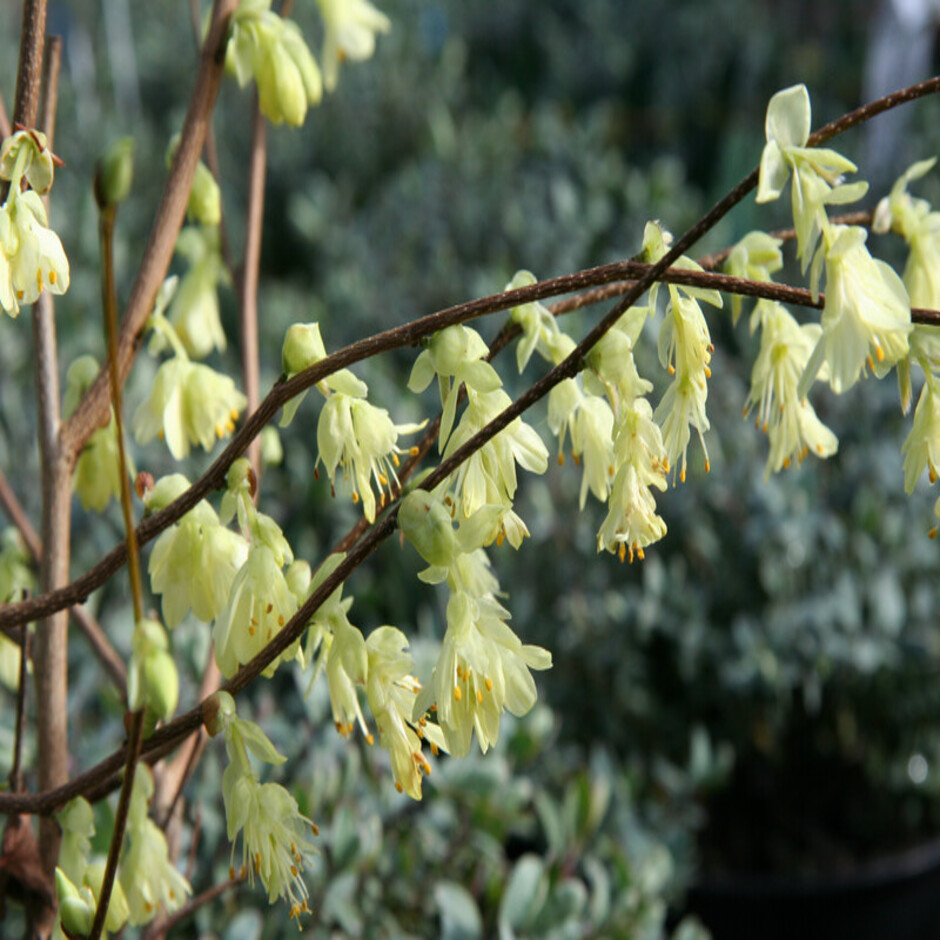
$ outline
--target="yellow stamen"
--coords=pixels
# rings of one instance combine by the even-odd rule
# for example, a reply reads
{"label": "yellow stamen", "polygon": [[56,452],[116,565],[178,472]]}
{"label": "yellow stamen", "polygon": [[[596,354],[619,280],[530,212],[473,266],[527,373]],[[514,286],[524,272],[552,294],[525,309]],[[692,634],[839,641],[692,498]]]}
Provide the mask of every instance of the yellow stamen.
{"label": "yellow stamen", "polygon": [[618,556],[621,563],[623,563],[625,559],[626,555],[626,544],[623,542],[621,542],[618,551]]}
{"label": "yellow stamen", "polygon": [[461,701],[462,697],[462,691],[459,686],[455,685],[454,690],[454,697],[455,701]]}
{"label": "yellow stamen", "polygon": [[559,453],[557,457],[557,461],[559,466],[563,466],[565,462],[565,457],[563,453]]}
{"label": "yellow stamen", "polygon": [[491,678],[487,677],[485,679],[485,686],[487,691],[492,691],[493,687],[493,682]]}
{"label": "yellow stamen", "polygon": [[49,279],[50,285],[54,286],[57,282],[58,277],[56,272],[53,268],[49,273]]}

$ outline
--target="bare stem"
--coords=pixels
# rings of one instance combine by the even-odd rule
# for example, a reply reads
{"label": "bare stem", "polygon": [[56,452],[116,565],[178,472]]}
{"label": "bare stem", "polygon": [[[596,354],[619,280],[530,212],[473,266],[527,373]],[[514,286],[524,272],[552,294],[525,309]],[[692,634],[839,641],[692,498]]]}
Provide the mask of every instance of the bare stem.
{"label": "bare stem", "polygon": [[13,123],[35,128],[38,113],[46,23],[46,0],[24,0],[21,33],[21,37],[13,117]]}
{"label": "bare stem", "polygon": [[[243,380],[248,414],[257,410],[260,399],[258,320],[258,290],[264,207],[266,162],[266,121],[259,108],[257,94],[254,99],[251,154],[249,166],[248,199],[246,219],[245,255],[240,288],[240,332]],[[247,454],[256,477],[260,482],[260,438],[254,438],[248,448]],[[259,490],[255,488],[256,501]]]}
{"label": "bare stem", "polygon": [[125,528],[129,578],[130,582],[135,623],[143,618],[143,601],[138,542],[134,525],[130,485],[125,446],[122,400],[122,385],[118,374],[117,349],[118,330],[117,317],[117,301],[114,274],[113,249],[113,233],[116,215],[116,206],[110,205],[101,208],[99,223],[101,246],[102,278],[102,300],[105,319],[112,410],[114,415],[118,454],[121,490],[121,504]]}
{"label": "bare stem", "polygon": [[105,870],[98,896],[96,913],[89,936],[89,940],[99,940],[103,930],[125,832],[136,767],[141,751],[143,720],[143,709],[132,713],[130,723],[123,782],[114,821],[114,828],[107,858]]}
{"label": "bare stem", "polygon": [[[44,547],[40,565],[40,591],[49,591],[67,583],[69,576],[71,516],[71,462],[63,457],[60,438],[60,397],[54,307],[50,293],[43,292],[33,307],[31,317],[34,346],[42,502],[40,541]],[[33,661],[36,701],[42,705],[36,709],[37,773],[39,788],[59,786],[68,780],[69,743],[68,736],[68,616],[65,610],[56,612],[37,624]],[[38,108],[40,83],[44,86],[43,127],[54,136],[60,46],[55,45],[46,61],[45,74],[41,76],[45,35],[45,0],[24,3],[20,67],[18,73],[14,122],[35,126]],[[39,829],[40,856],[44,872],[51,879],[59,853],[60,831],[54,820],[42,818]],[[54,919],[54,909],[46,905],[35,915],[44,927]],[[27,641],[24,634],[23,656]]]}

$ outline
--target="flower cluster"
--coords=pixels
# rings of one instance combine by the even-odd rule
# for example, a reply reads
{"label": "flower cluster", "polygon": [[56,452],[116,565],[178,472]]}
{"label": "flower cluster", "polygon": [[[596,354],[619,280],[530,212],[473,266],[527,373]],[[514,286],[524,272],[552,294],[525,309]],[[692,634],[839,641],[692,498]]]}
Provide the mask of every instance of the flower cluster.
{"label": "flower cluster", "polygon": [[[65,294],[69,285],[69,264],[59,238],[49,226],[46,211],[40,196],[51,188],[54,172],[54,159],[43,134],[34,130],[20,130],[4,140],[0,149],[0,179],[9,182],[8,194],[0,210],[0,307],[12,317],[18,316],[21,306],[35,303],[44,289],[56,294]],[[31,188],[22,190],[23,181]]]}
{"label": "flower cluster", "polygon": [[283,896],[290,904],[290,916],[295,919],[308,912],[308,891],[302,874],[316,848],[310,836],[318,833],[316,825],[299,811],[296,800],[283,786],[272,782],[262,784],[249,758],[249,752],[264,763],[280,765],[285,759],[256,724],[238,717],[231,694],[219,691],[207,703],[204,713],[206,728],[211,736],[223,733],[229,761],[222,779],[223,801],[226,813],[228,838],[233,843],[231,877],[235,877],[234,859],[237,839],[242,835],[241,871],[252,883],[257,875],[267,890],[270,903]]}
{"label": "flower cluster", "polygon": [[237,390],[232,379],[203,364],[191,361],[177,333],[165,316],[158,310],[150,318],[151,327],[160,331],[175,353],[159,367],[148,396],[136,410],[132,422],[137,441],[144,444],[157,436],[164,438],[171,453],[177,460],[188,456],[192,444],[199,444],[208,452],[217,440],[228,436],[234,431],[235,421],[247,403],[245,396]]}
{"label": "flower cluster", "polygon": [[[218,614],[213,629],[216,661],[224,677],[232,677],[239,667],[254,658],[283,628],[296,611],[302,598],[292,590],[293,577],[289,566],[305,564],[294,560],[292,550],[275,521],[255,508],[251,496],[253,474],[246,459],[242,458],[231,465],[227,477],[228,489],[223,500],[221,522],[226,525],[235,515],[248,546],[246,559],[234,576],[225,606]],[[298,656],[300,641],[296,641],[265,669],[264,676],[272,676],[279,665]]]}
{"label": "flower cluster", "polygon": [[[175,868],[169,858],[167,843],[162,831],[148,816],[148,807],[154,791],[152,771],[142,762],[136,767],[125,832],[128,843],[123,849],[105,921],[105,931],[119,931],[126,923],[135,926],[149,923],[162,912],[170,913],[178,909],[191,892],[190,884]],[[62,844],[56,870],[56,891],[58,896],[60,921],[54,936],[63,940],[65,936],[87,936],[93,922],[105,866],[104,858],[91,857],[91,838],[95,834],[94,813],[85,798],[78,797],[70,802],[56,817],[62,831]]]}
{"label": "flower cluster", "polygon": [[263,114],[274,124],[286,123],[295,127],[303,124],[309,106],[318,104],[322,96],[323,85],[320,72],[297,24],[280,16],[270,9],[272,0],[242,0],[230,20],[230,37],[227,47],[226,65],[243,89],[253,78],[257,86],[259,106]]}
{"label": "flower cluster", "polygon": [[[760,330],[760,348],[752,370],[750,392],[744,407],[744,416],[756,409],[755,425],[769,437],[770,450],[766,467],[766,475],[788,467],[795,461],[800,462],[810,453],[820,457],[829,457],[837,450],[838,442],[835,436],[820,420],[806,398],[798,394],[798,383],[823,330],[816,324],[799,324],[781,304],[761,298],[756,304],[750,320],[751,333]],[[782,267],[781,241],[761,232],[750,232],[730,252],[725,269],[734,276],[769,282],[773,273]]]}
{"label": "flower cluster", "polygon": [[[244,538],[223,525],[215,511],[204,499],[158,537],[151,554],[148,567],[153,592],[162,595],[162,611],[164,620],[170,629],[176,627],[190,609],[198,619],[208,623],[217,617],[228,601],[235,576],[247,558],[248,544]],[[145,497],[145,505],[151,513],[162,509],[189,488],[189,481],[182,474],[173,474],[160,480]]]}
{"label": "flower cluster", "polygon": [[856,165],[832,149],[807,147],[811,124],[811,109],[808,91],[801,83],[778,92],[770,100],[766,114],[765,127],[767,141],[761,157],[757,203],[777,200],[789,178],[791,182],[792,209],[798,242],[797,256],[801,259],[804,272],[813,260],[820,236],[829,225],[825,205],[840,205],[858,200],[869,188],[865,182],[843,184],[843,174],[856,171]]}
{"label": "flower cluster", "polygon": [[[446,459],[512,404],[495,370],[484,358],[489,350],[478,333],[466,326],[452,326],[436,334],[415,362],[409,382],[411,391],[422,392],[437,375],[443,408],[438,445]],[[520,418],[515,418],[469,457],[440,488],[440,496],[445,495],[459,509],[464,519],[469,519],[484,506],[496,506],[502,509],[486,541],[507,539],[517,548],[529,531],[512,508],[517,485],[516,464],[533,473],[543,473],[547,467],[548,453],[539,435]],[[461,388],[466,391],[467,405],[455,427],[456,410]]]}
{"label": "flower cluster", "polygon": [[163,832],[148,815],[148,808],[154,792],[153,773],[144,762],[137,766],[129,807],[126,830],[128,845],[120,861],[119,878],[124,890],[129,910],[128,923],[133,926],[149,923],[161,911],[171,913],[181,907],[192,890],[186,878],[180,874],[169,859],[167,842]]}
{"label": "flower cluster", "polygon": [[[500,506],[486,507],[462,522],[456,532],[446,507],[432,494],[417,489],[403,499],[398,516],[402,533],[431,567],[421,574],[423,580],[447,582],[450,592],[446,615],[447,626],[430,684],[416,698],[413,715],[418,718],[433,708],[448,751],[457,756],[467,755],[474,730],[483,753],[498,740],[501,713],[506,709],[518,716],[526,714],[536,702],[536,687],[530,671],[551,668],[551,654],[542,648],[523,644],[507,624],[510,614],[497,600],[499,586],[481,547],[493,525],[485,516],[500,513]],[[430,725],[422,726],[426,734]]]}

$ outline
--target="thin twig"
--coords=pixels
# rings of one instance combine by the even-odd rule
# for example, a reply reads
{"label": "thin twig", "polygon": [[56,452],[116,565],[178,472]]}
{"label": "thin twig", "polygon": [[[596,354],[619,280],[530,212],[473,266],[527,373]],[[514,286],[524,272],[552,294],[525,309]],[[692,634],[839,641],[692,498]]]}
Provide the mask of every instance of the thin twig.
{"label": "thin twig", "polygon": [[[260,109],[256,92],[252,114],[252,138],[248,182],[248,198],[245,227],[245,250],[239,294],[240,306],[240,333],[243,381],[248,414],[257,410],[260,399],[258,320],[258,290],[265,192],[266,156],[266,121]],[[255,437],[247,449],[247,455],[258,481],[261,473],[260,448],[260,437]],[[256,487],[255,496],[256,501],[260,490]]]}
{"label": "thin twig", "polygon": [[118,374],[118,361],[117,342],[118,338],[117,305],[113,252],[113,236],[117,205],[101,206],[99,222],[101,245],[102,283],[102,300],[106,330],[110,384],[111,406],[114,418],[118,454],[120,485],[120,498],[125,529],[129,576],[135,624],[143,618],[143,598],[138,544],[134,524],[131,492],[125,444],[121,381]]}
{"label": "thin twig", "polygon": [[21,33],[20,49],[14,102],[13,123],[35,128],[39,106],[46,21],[46,0],[24,0]]}
{"label": "thin twig", "polygon": [[[117,204],[100,204],[99,229],[101,243],[102,301],[106,331],[112,412],[115,422],[121,489],[121,501],[125,530],[129,574],[135,625],[143,619],[143,601],[139,551],[133,520],[131,493],[125,446],[121,382],[118,372],[118,338],[117,305],[113,252],[113,237]],[[96,912],[89,940],[98,940],[103,930],[124,837],[127,818],[142,738],[144,707],[137,707],[130,717],[129,739],[122,786],[105,868],[98,895]],[[96,181],[96,194],[101,195],[104,190]]]}
{"label": "thin twig", "polygon": [[27,549],[35,561],[38,561],[41,555],[41,542],[37,533],[12,489],[4,473],[0,469],[0,502],[5,512],[22,537]]}
{"label": "thin twig", "polygon": [[144,711],[140,709],[131,715],[122,787],[115,815],[113,832],[110,844],[104,873],[98,895],[96,912],[88,940],[99,940],[103,930],[125,832],[136,768],[141,748]]}

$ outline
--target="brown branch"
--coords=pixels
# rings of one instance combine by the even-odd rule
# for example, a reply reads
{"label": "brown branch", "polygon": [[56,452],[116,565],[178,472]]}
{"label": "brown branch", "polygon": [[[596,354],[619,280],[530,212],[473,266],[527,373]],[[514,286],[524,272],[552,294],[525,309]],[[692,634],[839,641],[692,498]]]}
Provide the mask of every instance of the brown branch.
{"label": "brown branch", "polygon": [[[251,152],[249,165],[248,198],[246,217],[245,254],[239,293],[242,370],[248,413],[252,413],[258,408],[260,397],[258,322],[258,290],[265,192],[266,156],[266,121],[260,110],[257,93],[254,97]],[[257,478],[260,482],[260,437],[255,437],[248,447],[247,455]],[[256,501],[260,490],[256,488],[255,493]]]}
{"label": "brown branch", "polygon": [[27,127],[35,127],[38,113],[46,23],[46,0],[24,0],[21,30],[21,37],[14,103],[13,124],[20,124]]}
{"label": "brown branch", "polygon": [[[228,19],[238,0],[215,0],[211,23],[201,54],[199,71],[177,150],[138,273],[134,282],[123,319],[118,353],[119,377],[124,382],[140,342],[140,335],[171,260],[176,239],[184,217],[193,177],[206,137],[210,116],[222,80]],[[74,459],[95,429],[107,423],[110,414],[109,377],[106,370],[102,370],[62,429],[63,449]]]}
{"label": "brown branch", "polygon": [[[39,568],[39,587],[44,592],[65,585],[69,578],[71,519],[71,461],[63,458],[60,435],[61,422],[57,343],[52,295],[44,290],[32,308],[31,319],[34,347],[37,417],[42,503],[40,540],[44,547]],[[33,645],[34,683],[36,703],[37,778],[40,789],[60,785],[68,780],[69,747],[68,724],[68,612],[59,610],[37,625],[38,633]],[[40,81],[44,90],[42,128],[54,137],[61,44],[53,43]],[[33,127],[38,105],[38,77],[20,62],[14,120]],[[44,817],[39,824],[39,850],[44,874],[51,879],[59,852],[61,833],[55,821]],[[29,16],[34,70],[42,68],[45,31],[45,2],[24,3],[24,31]],[[54,920],[54,908],[45,903],[35,914],[44,927]],[[23,636],[23,655],[29,641]]]}

